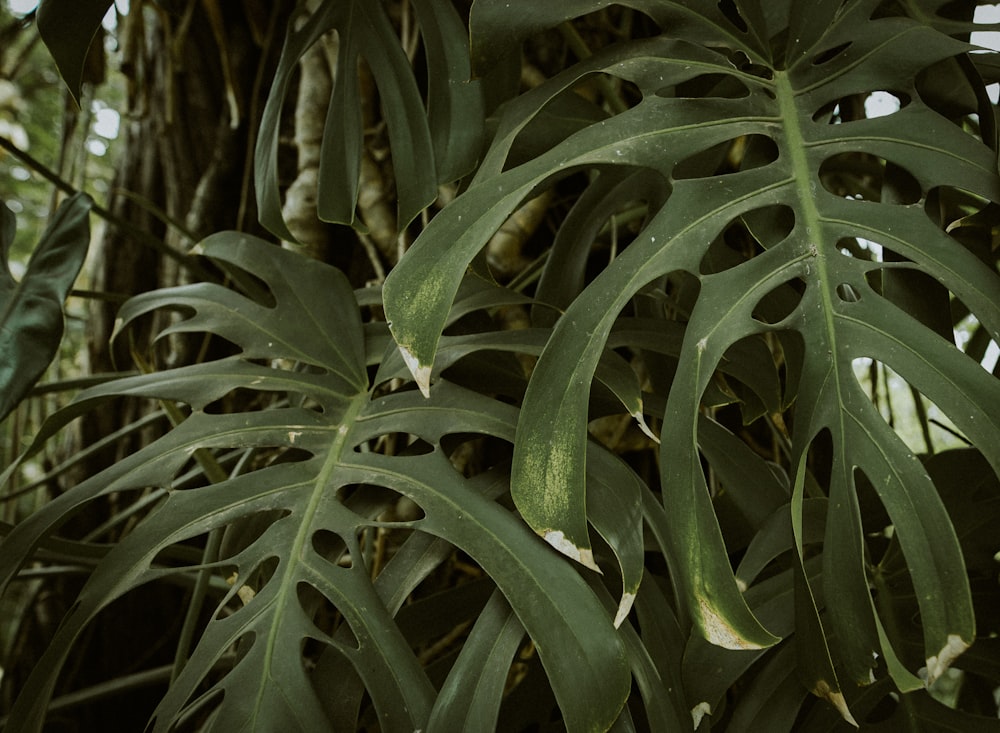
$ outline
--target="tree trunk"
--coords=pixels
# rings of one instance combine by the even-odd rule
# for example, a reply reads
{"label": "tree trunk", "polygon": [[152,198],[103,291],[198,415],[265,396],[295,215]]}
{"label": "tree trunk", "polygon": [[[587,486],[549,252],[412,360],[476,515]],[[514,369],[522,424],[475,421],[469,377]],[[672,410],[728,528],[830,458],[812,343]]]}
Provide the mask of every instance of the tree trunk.
{"label": "tree trunk", "polygon": [[[204,259],[184,255],[199,239],[222,229],[243,229],[259,232],[252,189],[253,137],[279,52],[290,3],[214,2],[153,3],[133,0],[129,14],[118,21],[128,99],[121,126],[124,138],[108,208],[128,226],[108,225],[103,238],[92,243],[93,290],[124,296],[211,277],[222,279]],[[171,664],[174,641],[181,627],[187,590],[160,586],[128,595],[93,623],[91,636],[77,647],[56,696],[136,671]],[[119,302],[94,301],[86,348],[91,373],[136,369],[127,334],[110,344]],[[86,719],[73,719],[76,730],[142,730],[161,691],[153,687],[86,707]],[[121,400],[85,416],[73,454],[131,424],[157,406]],[[82,460],[66,483],[91,474],[141,447],[167,425],[162,421]],[[64,608],[40,608],[23,630],[23,644],[42,650]],[[154,354],[140,351],[139,356],[162,367],[192,362],[201,344],[178,338]],[[63,530],[69,537],[99,525],[115,512],[115,496],[96,503]],[[18,688],[33,661],[33,654],[18,654],[26,668],[6,669],[5,687]],[[138,648],[138,639],[162,638],[157,648]],[[46,594],[54,598],[75,598],[78,588]],[[137,350],[149,343],[146,332],[134,340]],[[113,527],[110,533],[121,533],[127,527]],[[165,249],[181,254],[166,257]]]}

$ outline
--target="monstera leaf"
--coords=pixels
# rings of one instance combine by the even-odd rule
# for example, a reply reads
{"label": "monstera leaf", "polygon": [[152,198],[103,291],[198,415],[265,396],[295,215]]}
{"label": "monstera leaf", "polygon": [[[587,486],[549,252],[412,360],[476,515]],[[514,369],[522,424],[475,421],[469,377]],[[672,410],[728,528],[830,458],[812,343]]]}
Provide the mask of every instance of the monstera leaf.
{"label": "monstera leaf", "polygon": [[[534,530],[565,554],[587,565],[593,549],[587,522],[595,520],[586,474],[588,399],[596,369],[624,313],[657,317],[642,298],[679,302],[677,283],[688,283],[683,328],[659,316],[664,337],[679,346],[661,348],[649,383],[665,385],[658,406],[642,409],[661,420],[659,457],[665,551],[694,625],[707,640],[729,649],[760,649],[789,632],[763,623],[736,582],[701,461],[713,461],[699,417],[727,369],[760,407],[744,409],[744,416],[783,412],[788,446],[790,521],[787,549],[794,549],[795,628],[801,679],[849,718],[838,675],[868,685],[877,665],[904,692],[925,684],[900,660],[885,609],[870,592],[871,565],[858,503],[859,482],[864,478],[886,510],[920,605],[925,680],[932,683],[976,637],[973,609],[959,541],[932,479],[861,388],[852,365],[861,358],[884,363],[937,405],[1000,473],[1000,384],[935,324],[933,310],[960,302],[996,340],[1000,334],[1000,277],[948,229],[1000,198],[990,107],[981,92],[964,106],[942,96],[934,71],[964,67],[969,46],[913,19],[876,13],[876,1],[792,3],[639,2],[625,3],[648,14],[663,30],[662,35],[610,46],[508,103],[502,110],[495,138],[469,189],[433,220],[385,283],[385,311],[402,355],[422,390],[430,387],[448,313],[467,267],[502,222],[526,199],[581,170],[599,191],[587,205],[603,223],[625,201],[643,202],[649,211],[639,234],[597,276],[579,286],[540,288],[538,297],[562,310],[531,377],[517,427],[512,482],[513,501]],[[641,98],[626,112],[588,124],[522,163],[520,133],[585,80],[599,73],[629,82]],[[525,35],[602,5],[583,1],[555,6],[520,1],[476,4],[471,18],[474,54],[488,63],[510,52]],[[826,500],[821,574],[806,566],[813,538],[805,492],[818,487],[812,456],[818,444],[829,445],[821,474]],[[848,104],[877,91],[892,93],[902,108],[886,117],[855,119]],[[564,273],[582,272],[592,238],[565,236],[552,283]],[[867,161],[870,173],[864,181],[839,178],[839,162]],[[960,214],[941,221],[945,200],[961,200]],[[778,395],[768,387],[767,364],[783,381]],[[566,217],[576,233],[589,231],[579,217]],[[648,351],[654,339],[645,336],[631,346]],[[969,89],[983,84],[970,71]]]}
{"label": "monstera leaf", "polygon": [[89,245],[89,214],[92,200],[84,194],[77,194],[62,204],[45,231],[30,260],[24,276],[19,283],[15,281],[8,270],[8,255],[15,233],[15,216],[5,204],[0,204],[0,333],[0,422],[14,409],[40,377],[57,353],[64,328],[63,304],[83,264]]}
{"label": "monstera leaf", "polygon": [[[133,299],[121,311],[120,329],[158,308],[180,309],[187,315],[162,333],[203,332],[235,345],[235,356],[114,382],[86,390],[43,428],[39,441],[76,416],[115,396],[155,398],[190,405],[190,415],[165,436],[52,501],[13,530],[1,545],[0,578],[8,583],[39,543],[47,542],[60,524],[96,498],[157,487],[164,491],[159,505],[100,561],[22,693],[10,723],[21,731],[39,729],[58,674],[75,639],[101,610],[134,587],[172,575],[208,571],[232,583],[214,596],[218,606],[155,715],[152,730],[172,730],[178,720],[208,704],[214,708],[212,730],[327,729],[356,712],[366,689],[384,730],[413,730],[457,716],[454,697],[465,685],[458,677],[435,708],[435,689],[394,616],[415,587],[457,546],[480,564],[500,594],[471,642],[460,669],[496,654],[513,655],[524,632],[533,640],[567,724],[575,730],[605,730],[619,716],[631,678],[613,616],[577,571],[532,534],[513,513],[494,500],[508,491],[509,477],[503,469],[466,479],[451,463],[442,439],[451,434],[482,434],[513,440],[517,409],[442,380],[427,401],[414,389],[390,393],[370,385],[367,364],[377,364],[386,339],[365,333],[355,295],[339,270],[247,236],[224,232],[202,243],[201,253],[259,277],[269,292],[262,302],[213,284],[197,284],[154,292]],[[235,448],[244,454],[238,465],[212,482],[193,488],[174,480],[186,465]],[[356,692],[330,698],[308,670],[303,650],[315,643],[328,650],[317,669],[346,662],[332,684],[360,678]],[[363,537],[380,527],[412,531],[381,574],[372,570]],[[224,533],[198,565],[179,561],[168,550],[211,533]],[[219,411],[217,405],[237,389],[277,398],[265,409]],[[419,507],[419,518],[399,522],[383,517],[404,495]],[[621,470],[609,455],[591,469],[608,485],[620,484]],[[411,436],[411,448],[391,454],[373,449],[379,440],[399,434]],[[495,718],[498,701],[485,691],[487,706],[474,715]],[[506,640],[498,650],[483,642],[498,632]],[[331,606],[344,621],[337,629],[329,624]]]}
{"label": "monstera leaf", "polygon": [[453,181],[470,170],[478,153],[483,112],[478,84],[471,80],[466,33],[452,4],[443,0],[418,0],[414,3],[426,52],[428,89],[426,109],[412,69],[382,2],[359,0],[324,0],[300,27],[290,26],[264,113],[255,156],[257,194],[261,223],[286,240],[293,240],[282,215],[277,167],[281,111],[300,58],[324,33],[336,29],[339,39],[336,79],[323,136],[319,181],[318,214],[325,221],[354,225],[363,145],[363,127],[357,67],[362,60],[368,64],[379,91],[389,137],[396,182],[400,225],[404,225],[437,197],[437,184]]}

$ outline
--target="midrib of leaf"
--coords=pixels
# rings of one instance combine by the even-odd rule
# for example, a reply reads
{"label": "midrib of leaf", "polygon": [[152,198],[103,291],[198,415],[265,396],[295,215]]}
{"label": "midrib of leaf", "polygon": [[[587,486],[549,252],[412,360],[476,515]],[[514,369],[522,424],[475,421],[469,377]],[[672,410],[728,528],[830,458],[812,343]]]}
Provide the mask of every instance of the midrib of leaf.
{"label": "midrib of leaf", "polygon": [[[829,269],[826,250],[819,241],[810,241],[812,237],[821,235],[821,217],[813,198],[813,192],[819,183],[818,176],[814,176],[806,156],[806,141],[801,126],[795,91],[787,73],[782,70],[774,70],[774,77],[776,97],[783,122],[783,130],[798,202],[795,215],[802,214],[806,235],[806,245],[814,250],[816,273],[822,306],[823,333],[831,355],[836,356],[836,335]],[[811,658],[804,673],[814,678],[804,680],[816,693],[828,698],[838,708],[845,719],[853,721],[843,702],[840,687],[827,644],[821,633],[814,640],[818,642],[811,650],[800,649],[799,658],[805,653]],[[800,445],[801,454],[792,499],[792,523],[802,581],[807,597],[796,601],[800,604],[807,604],[800,613],[814,625],[822,628],[812,591],[805,572],[802,539],[802,502],[807,442]],[[838,358],[831,358],[826,380],[832,375],[838,401],[843,404]],[[838,411],[839,433],[844,434],[843,411]],[[821,396],[825,389],[816,390]]]}
{"label": "midrib of leaf", "polygon": [[[795,187],[799,201],[798,211],[802,213],[807,239],[822,232],[820,214],[815,205],[812,194],[819,182],[818,176],[814,177],[805,154],[806,142],[799,120],[799,111],[795,101],[796,94],[786,71],[774,70],[774,86],[782,121]],[[811,243],[816,249],[815,261],[823,308],[824,330],[832,352],[836,339],[827,255],[821,243]],[[832,359],[831,368],[837,377],[836,382],[839,397],[840,384],[837,360]]]}
{"label": "midrib of leaf", "polygon": [[[313,519],[319,507],[323,495],[335,470],[340,465],[351,427],[368,401],[368,392],[361,392],[353,397],[348,404],[338,426],[326,459],[315,480],[313,489],[299,525],[277,596],[281,600],[275,609],[271,626],[272,631],[267,637],[264,669],[269,677],[274,650],[274,646],[278,637],[276,629],[280,626],[286,607],[286,600],[295,594],[294,582],[297,576],[294,570],[301,560],[302,549],[310,537],[313,530]],[[254,707],[255,711],[260,710],[263,700],[264,685],[260,685]]]}

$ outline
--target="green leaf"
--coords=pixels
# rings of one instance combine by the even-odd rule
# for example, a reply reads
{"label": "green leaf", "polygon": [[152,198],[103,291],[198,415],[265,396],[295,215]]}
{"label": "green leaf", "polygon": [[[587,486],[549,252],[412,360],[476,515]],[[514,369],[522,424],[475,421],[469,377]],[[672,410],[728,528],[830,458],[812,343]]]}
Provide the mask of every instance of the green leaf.
{"label": "green leaf", "polygon": [[[395,525],[440,538],[474,558],[498,586],[536,646],[568,726],[576,730],[603,730],[618,717],[629,689],[629,668],[611,616],[580,576],[495,498],[506,488],[506,474],[467,479],[454,469],[440,444],[452,432],[512,436],[517,409],[443,381],[428,401],[413,391],[370,397],[360,313],[345,277],[338,270],[245,235],[224,232],[203,242],[202,253],[260,277],[271,300],[265,304],[209,283],[186,286],[141,295],[123,307],[119,331],[155,308],[183,309],[185,316],[160,334],[197,331],[223,336],[241,350],[238,354],[202,364],[102,384],[84,391],[41,430],[43,435],[116,395],[176,400],[192,406],[192,414],[164,437],[56,498],[9,533],[0,556],[0,580],[6,583],[56,527],[96,498],[113,493],[123,496],[151,485],[169,487],[162,503],[100,561],[20,696],[11,717],[25,731],[39,727],[60,669],[77,637],[100,610],[131,589],[174,573],[210,570],[234,581],[156,713],[152,730],[167,730],[192,710],[211,702],[217,724],[226,729],[275,728],[290,721],[302,729],[329,729],[332,714],[309,679],[302,657],[305,640],[312,640],[348,661],[364,684],[385,731],[425,728],[433,709],[434,689],[394,616],[415,583],[430,570],[421,548],[373,582],[359,538],[402,493],[420,507],[422,517]],[[289,456],[213,484],[176,491],[169,486],[194,453],[234,448]],[[213,531],[247,525],[263,515],[267,519],[238,543],[234,535],[219,560],[162,568],[153,562],[167,550]],[[205,408],[236,389],[288,396],[270,408],[218,413]],[[383,455],[370,450],[371,440],[406,431],[434,449],[420,455]],[[335,606],[350,633],[327,628],[315,617],[319,598]],[[212,675],[221,663],[230,667],[222,678]]]}
{"label": "green leaf", "polygon": [[470,66],[468,33],[454,6],[446,0],[414,0],[427,55],[427,81],[428,85],[427,122],[432,139],[439,183],[452,182],[471,171],[480,153],[484,116],[483,102],[478,80],[473,80]]}
{"label": "green leaf", "polygon": [[59,71],[75,100],[79,103],[85,63],[91,45],[104,17],[113,5],[113,0],[40,0],[37,15],[38,32],[54,59]]}
{"label": "green leaf", "polygon": [[443,731],[481,731],[495,729],[499,708],[511,661],[523,637],[524,630],[513,611],[500,593],[494,593],[486,607],[482,612],[442,688],[428,723],[428,732]]}
{"label": "green leaf", "polygon": [[795,665],[795,644],[785,644],[777,649],[750,680],[749,687],[734,708],[730,724],[734,730],[794,730],[795,721],[807,693],[800,678],[801,670]]}
{"label": "green leaf", "polygon": [[58,350],[64,327],[63,304],[79,272],[87,253],[90,237],[89,224],[90,198],[84,194],[76,194],[62,204],[43,234],[28,264],[27,271],[18,284],[8,270],[8,255],[14,236],[14,215],[6,205],[0,205],[2,224],[0,231],[0,359],[0,422],[8,415],[26,395],[48,366]]}
{"label": "green leaf", "polygon": [[[717,3],[634,3],[680,41],[663,36],[620,44],[601,51],[503,106],[493,143],[469,189],[433,220],[385,283],[385,306],[393,335],[418,385],[427,390],[447,313],[467,266],[501,223],[520,203],[575,171],[596,171],[599,182],[612,166],[647,169],[665,195],[631,183],[633,198],[650,203],[649,219],[634,240],[581,291],[579,274],[554,301],[564,309],[531,377],[518,423],[511,493],[527,522],[571,557],[588,561],[586,455],[589,394],[599,359],[624,311],[647,286],[680,272],[699,281],[665,406],[659,460],[670,549],[681,594],[697,627],[714,642],[737,648],[765,647],[776,640],[751,612],[735,581],[702,466],[700,410],[727,355],[751,356],[740,377],[761,402],[744,410],[748,417],[795,402],[789,446],[793,469],[800,469],[819,433],[832,437],[833,459],[821,582],[799,570],[804,633],[826,647],[824,623],[837,640],[832,661],[857,683],[868,682],[875,653],[888,661],[898,685],[907,690],[915,678],[898,661],[871,597],[855,474],[866,475],[895,526],[921,602],[926,664],[933,680],[971,641],[975,632],[968,581],[956,535],[936,490],[919,463],[860,391],[852,361],[865,357],[881,360],[937,404],[1000,473],[1000,390],[995,379],[911,314],[898,310],[895,284],[885,296],[874,286],[883,271],[904,268],[925,274],[969,309],[995,339],[1000,333],[1000,283],[995,272],[927,216],[923,202],[937,190],[960,189],[983,201],[1000,199],[995,151],[938,112],[955,101],[924,101],[913,83],[925,70],[965,52],[969,47],[906,17],[871,18],[871,3],[821,4],[822,28],[788,5],[738,4],[725,18]],[[577,130],[534,158],[511,166],[518,138],[552,101],[594,72],[609,74],[636,84],[643,98],[633,109]],[[479,63],[499,60],[528,35],[597,6],[584,2],[551,6],[477,3],[473,15],[473,46]],[[887,192],[881,201],[855,200],[838,194],[824,164],[846,153],[885,161]],[[902,110],[885,117],[828,125],[829,111],[838,101],[877,90],[897,90],[906,97]],[[794,360],[781,396],[775,374],[756,367],[763,353],[733,350],[764,336],[780,338]],[[758,253],[716,267],[710,250],[730,225],[742,221]],[[740,170],[717,173],[720,146],[734,146],[748,135],[771,146],[774,155],[749,154]],[[880,244],[894,255],[877,262],[845,254],[841,241],[859,238]],[[589,206],[625,199],[620,189],[604,184]],[[822,624],[809,597],[838,597]],[[919,189],[918,203],[900,203],[890,188]],[[585,245],[559,262],[579,272]],[[570,216],[571,228],[584,234],[592,223]],[[779,211],[789,227],[763,225]]]}
{"label": "green leaf", "polygon": [[479,86],[470,79],[466,36],[455,10],[443,0],[421,0],[416,7],[427,52],[429,87],[426,111],[412,70],[383,4],[354,0],[326,0],[298,27],[290,25],[263,115],[255,155],[255,178],[261,223],[283,239],[294,241],[283,220],[277,171],[281,113],[301,56],[326,32],[336,29],[339,39],[337,73],[324,128],[318,188],[318,210],[321,220],[358,226],[354,209],[357,203],[363,136],[357,67],[363,61],[371,68],[387,126],[396,183],[399,224],[402,228],[437,197],[437,184],[457,179],[471,168],[478,154],[483,112]]}
{"label": "green leaf", "polygon": [[[565,0],[558,3],[539,3],[523,0],[500,4],[485,0],[476,0],[470,19],[474,68],[481,75],[500,62],[502,58],[516,52],[522,41],[534,34],[564,22],[605,8],[604,0]],[[697,37],[701,40],[732,41],[737,30],[720,11],[716,3],[709,0],[690,0],[683,2],[656,0],[627,0],[621,4],[647,14],[662,27],[672,27],[679,37]]]}

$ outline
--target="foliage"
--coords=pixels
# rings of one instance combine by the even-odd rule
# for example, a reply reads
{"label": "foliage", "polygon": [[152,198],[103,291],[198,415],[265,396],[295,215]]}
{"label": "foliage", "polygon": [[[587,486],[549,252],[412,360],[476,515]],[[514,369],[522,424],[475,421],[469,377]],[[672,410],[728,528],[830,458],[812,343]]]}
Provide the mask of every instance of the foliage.
{"label": "foliage", "polygon": [[23,398],[49,365],[57,351],[63,330],[62,306],[83,264],[89,240],[88,216],[91,202],[86,194],[77,194],[65,201],[44,233],[20,282],[16,282],[8,271],[8,253],[14,238],[15,216],[6,205],[0,204],[0,313],[0,420],[6,417]]}
{"label": "foliage", "polygon": [[[978,362],[1000,335],[1000,280],[992,235],[1000,201],[995,113],[984,86],[997,76],[993,54],[970,54],[971,23],[942,2],[630,0],[614,11],[629,20],[622,41],[586,52],[580,32],[612,11],[596,1],[474,3],[466,27],[447,0],[416,1],[427,71],[411,69],[383,4],[328,0],[292,20],[260,127],[255,170],[261,221],[286,241],[278,163],[282,110],[298,59],[329,28],[339,31],[339,71],[327,116],[317,210],[324,220],[355,225],[362,133],[353,68],[364,58],[379,89],[392,150],[401,228],[434,200],[436,188],[474,169],[380,286],[355,289],[342,271],[242,232],[218,232],[198,246],[233,285],[201,282],[141,294],[121,309],[117,331],[147,373],[89,387],[47,421],[20,461],[29,458],[69,422],[118,398],[158,401],[177,424],[168,433],[48,502],[6,533],[0,556],[0,585],[17,582],[33,559],[69,562],[74,553],[93,558],[89,577],[11,710],[8,729],[41,731],[67,657],[86,630],[119,599],[151,584],[185,583],[189,600],[166,690],[151,717],[150,730],[706,730],[996,728],[997,542],[989,530],[1000,511],[1000,381]],[[902,440],[855,375],[861,363],[901,376],[912,388],[927,445],[921,455]],[[174,368],[148,369],[140,325],[160,312],[175,313],[158,338],[199,335],[216,346],[207,359]],[[110,546],[60,535],[60,528],[98,500],[112,498],[141,520]],[[552,230],[525,239],[517,277],[496,276],[493,243],[536,200],[561,200],[548,214]],[[522,44],[557,26],[580,57],[518,95]],[[54,33],[73,37],[77,56],[58,60],[68,80],[87,53],[71,4],[48,0]],[[935,453],[927,401],[947,417],[966,447]],[[861,102],[878,91],[901,103],[894,114],[867,120]],[[976,332],[965,353],[955,344],[954,326],[972,315]],[[464,582],[439,576],[470,563]],[[521,314],[525,328],[505,327],[502,317]],[[960,681],[950,700],[940,690],[948,679]]]}

